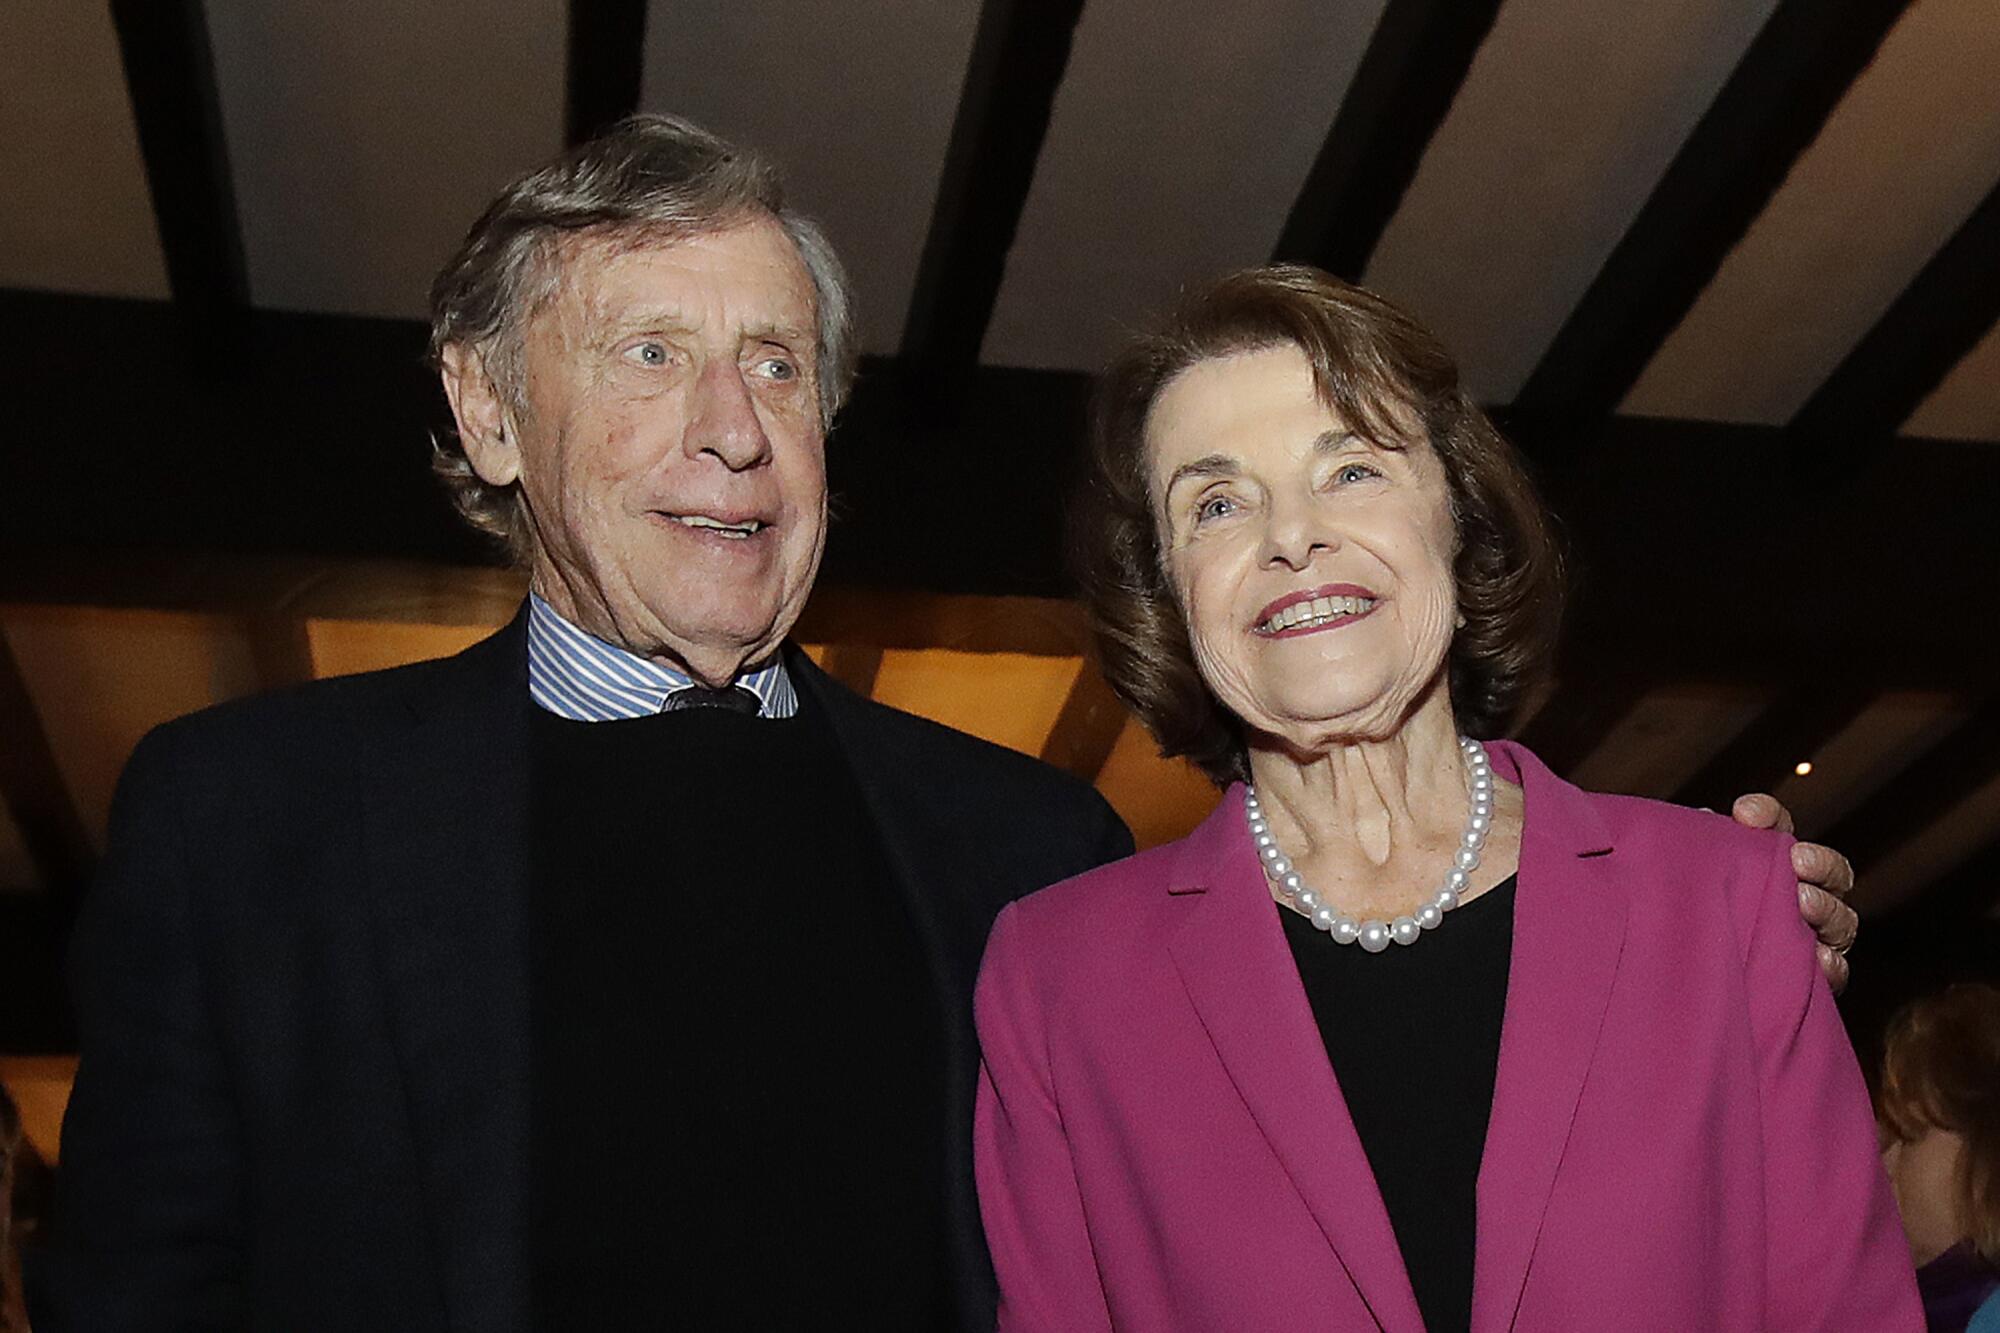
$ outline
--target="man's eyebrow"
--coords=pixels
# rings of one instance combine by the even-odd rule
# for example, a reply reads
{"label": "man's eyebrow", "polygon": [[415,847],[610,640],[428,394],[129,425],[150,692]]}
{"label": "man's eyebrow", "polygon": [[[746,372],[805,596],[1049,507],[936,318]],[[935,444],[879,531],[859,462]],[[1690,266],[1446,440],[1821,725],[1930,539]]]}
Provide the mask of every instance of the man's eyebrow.
{"label": "man's eyebrow", "polygon": [[602,326],[607,335],[616,338],[640,331],[659,331],[680,333],[691,332],[694,327],[681,310],[671,307],[647,307],[626,312],[614,319],[606,321]]}
{"label": "man's eyebrow", "polygon": [[743,333],[745,338],[751,340],[784,342],[790,344],[814,340],[817,335],[816,327],[811,325],[772,322],[744,326]]}

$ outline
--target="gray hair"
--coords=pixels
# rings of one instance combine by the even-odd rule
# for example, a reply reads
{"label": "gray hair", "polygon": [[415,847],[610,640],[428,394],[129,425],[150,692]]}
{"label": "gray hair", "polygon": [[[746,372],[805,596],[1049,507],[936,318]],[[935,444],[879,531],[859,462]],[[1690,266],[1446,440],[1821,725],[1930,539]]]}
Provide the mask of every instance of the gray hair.
{"label": "gray hair", "polygon": [[[448,347],[467,346],[517,415],[525,415],[524,329],[559,286],[563,242],[572,238],[661,244],[729,229],[752,217],[767,216],[778,222],[796,248],[814,288],[817,327],[816,386],[822,426],[830,426],[853,381],[856,365],[851,291],[840,261],[817,223],[785,206],[782,178],[770,161],[678,117],[635,114],[506,187],[475,223],[430,289],[430,360],[441,368]],[[461,516],[482,532],[500,539],[518,561],[529,555],[528,527],[517,483],[496,487],[479,478],[456,435],[434,440],[433,465]]]}

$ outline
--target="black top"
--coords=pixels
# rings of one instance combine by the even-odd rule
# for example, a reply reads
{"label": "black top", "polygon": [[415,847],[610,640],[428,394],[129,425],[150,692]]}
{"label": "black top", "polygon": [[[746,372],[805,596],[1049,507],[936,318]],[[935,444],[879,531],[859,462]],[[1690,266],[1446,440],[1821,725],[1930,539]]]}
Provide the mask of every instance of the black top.
{"label": "black top", "polygon": [[1477,1180],[1494,1089],[1512,940],[1514,876],[1448,915],[1444,923],[1408,948],[1394,946],[1379,955],[1334,943],[1294,911],[1278,909],[1342,1094],[1381,1194],[1429,1333],[1455,1333],[1469,1328],[1472,1301]]}
{"label": "black top", "polygon": [[856,784],[822,720],[750,718],[711,707],[622,722],[576,723],[541,714],[533,725],[531,995],[534,1017],[533,1274],[538,1327],[933,1328],[949,1322],[943,1135],[945,1103],[941,1016],[923,952]]}

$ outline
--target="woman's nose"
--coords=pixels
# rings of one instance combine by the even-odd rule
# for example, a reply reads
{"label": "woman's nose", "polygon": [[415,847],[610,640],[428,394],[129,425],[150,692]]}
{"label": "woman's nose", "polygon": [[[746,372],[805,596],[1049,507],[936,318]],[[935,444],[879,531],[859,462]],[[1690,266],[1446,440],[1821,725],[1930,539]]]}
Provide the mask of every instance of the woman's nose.
{"label": "woman's nose", "polygon": [[1332,525],[1309,504],[1302,501],[1281,501],[1273,504],[1268,513],[1264,536],[1262,559],[1267,566],[1283,566],[1296,570],[1306,569],[1320,553],[1338,549],[1341,540]]}

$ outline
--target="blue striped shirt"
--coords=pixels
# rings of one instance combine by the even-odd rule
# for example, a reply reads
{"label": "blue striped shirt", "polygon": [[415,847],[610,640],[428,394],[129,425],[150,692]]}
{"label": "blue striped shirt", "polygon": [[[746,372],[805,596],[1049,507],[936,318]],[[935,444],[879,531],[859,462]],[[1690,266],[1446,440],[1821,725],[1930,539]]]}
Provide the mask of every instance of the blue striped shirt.
{"label": "blue striped shirt", "polygon": [[[636,718],[660,713],[669,695],[696,683],[689,676],[604,641],[569,623],[537,594],[529,594],[528,667],[530,695],[539,707],[571,721],[604,721]],[[760,717],[787,718],[798,712],[798,696],[780,657],[774,656],[770,664],[734,681],[756,695],[761,703]]]}

